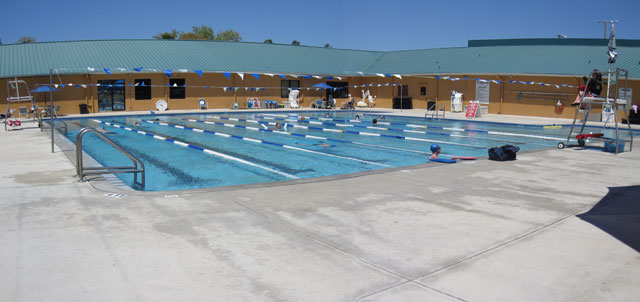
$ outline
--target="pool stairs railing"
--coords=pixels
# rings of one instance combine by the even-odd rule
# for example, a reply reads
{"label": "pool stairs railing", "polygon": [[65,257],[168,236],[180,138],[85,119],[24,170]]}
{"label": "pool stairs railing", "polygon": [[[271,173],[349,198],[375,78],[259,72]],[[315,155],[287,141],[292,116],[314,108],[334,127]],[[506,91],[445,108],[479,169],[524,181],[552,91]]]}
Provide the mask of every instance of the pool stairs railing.
{"label": "pool stairs railing", "polygon": [[[137,158],[111,140],[94,128],[84,127],[76,134],[76,172],[81,181],[83,181],[85,176],[92,175],[126,173],[134,173],[134,185],[138,185],[143,189],[145,186],[145,168],[143,163]],[[132,160],[132,166],[95,167],[84,167],[83,160],[82,140],[83,136],[90,132],[96,134],[101,139],[111,145],[127,157]],[[138,173],[141,173],[141,181],[138,183]]]}
{"label": "pool stairs railing", "polygon": [[440,116],[440,112],[442,112],[442,118],[445,118],[445,107],[443,104],[439,105],[437,105],[434,103],[428,108],[426,113],[425,114],[425,119],[428,118],[428,115],[431,114],[431,118],[437,118]]}

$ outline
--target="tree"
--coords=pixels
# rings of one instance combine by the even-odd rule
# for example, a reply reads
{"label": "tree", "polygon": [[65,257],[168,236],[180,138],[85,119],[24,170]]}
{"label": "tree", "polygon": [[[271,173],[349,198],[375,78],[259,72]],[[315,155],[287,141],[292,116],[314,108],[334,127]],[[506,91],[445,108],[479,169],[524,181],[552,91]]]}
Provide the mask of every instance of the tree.
{"label": "tree", "polygon": [[268,38],[270,39],[267,39],[263,42],[267,44],[272,44],[273,43],[272,39]]}
{"label": "tree", "polygon": [[328,43],[327,42],[324,46],[324,48],[332,48],[332,46]]}
{"label": "tree", "polygon": [[37,40],[33,37],[27,36],[22,36],[15,42],[18,43],[24,44],[27,43],[32,43],[36,41]]}
{"label": "tree", "polygon": [[291,45],[298,46],[300,45],[300,42],[296,40],[293,40],[291,44]]}
{"label": "tree", "polygon": [[200,25],[202,26],[193,26],[192,29],[192,33],[194,33],[198,40],[215,40],[214,34],[214,30],[210,27],[205,25]]}
{"label": "tree", "polygon": [[232,30],[226,30],[224,31],[218,31],[215,40],[222,41],[231,41],[238,42],[242,40],[242,38],[239,33],[236,32]]}
{"label": "tree", "polygon": [[242,39],[240,35],[236,32],[232,30],[218,31],[218,33],[214,35],[214,31],[211,27],[204,25],[199,26],[193,26],[191,32],[185,32],[175,29],[170,32],[159,33],[153,36],[154,39],[187,40],[209,40],[230,41],[234,41],[238,42]]}
{"label": "tree", "polygon": [[174,29],[170,32],[159,33],[153,36],[154,39],[163,39],[174,40],[178,38],[179,36],[183,34],[183,32],[176,29]]}

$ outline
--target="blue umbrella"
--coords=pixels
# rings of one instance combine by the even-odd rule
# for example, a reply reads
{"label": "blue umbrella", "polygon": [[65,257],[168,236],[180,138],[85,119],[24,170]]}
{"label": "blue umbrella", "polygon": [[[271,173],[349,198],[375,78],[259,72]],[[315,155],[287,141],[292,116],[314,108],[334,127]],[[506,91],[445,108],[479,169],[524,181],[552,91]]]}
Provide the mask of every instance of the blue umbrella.
{"label": "blue umbrella", "polygon": [[312,85],[312,87],[318,88],[322,88],[326,89],[335,88],[331,86],[324,83],[320,83],[318,84]]}
{"label": "blue umbrella", "polygon": [[[33,90],[30,91],[32,92],[50,92],[51,90],[49,86],[42,86]],[[53,91],[58,91],[58,89],[54,88],[53,87]]]}

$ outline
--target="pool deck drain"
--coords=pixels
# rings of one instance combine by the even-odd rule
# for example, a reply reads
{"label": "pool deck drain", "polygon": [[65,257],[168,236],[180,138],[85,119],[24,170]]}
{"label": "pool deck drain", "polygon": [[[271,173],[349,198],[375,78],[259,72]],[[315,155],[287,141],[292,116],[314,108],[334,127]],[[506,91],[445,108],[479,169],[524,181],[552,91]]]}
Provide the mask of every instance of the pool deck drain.
{"label": "pool deck drain", "polygon": [[74,168],[60,150],[51,155],[48,137],[36,128],[0,133],[3,172],[0,187],[0,301],[434,301],[634,301],[640,294],[637,281],[640,276],[640,204],[639,151],[612,154],[593,150],[568,149],[521,153],[515,162],[478,161],[461,164],[402,169],[341,179],[261,187],[246,187],[240,190],[161,192],[153,194],[127,194],[121,198],[109,198],[88,183],[77,183]]}

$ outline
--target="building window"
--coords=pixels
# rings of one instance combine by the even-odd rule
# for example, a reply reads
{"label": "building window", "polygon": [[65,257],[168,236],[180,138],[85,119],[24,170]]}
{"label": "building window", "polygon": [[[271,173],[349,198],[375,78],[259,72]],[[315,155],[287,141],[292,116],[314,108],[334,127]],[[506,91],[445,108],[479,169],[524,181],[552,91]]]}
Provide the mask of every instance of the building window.
{"label": "building window", "polygon": [[170,79],[170,99],[185,99],[186,95],[185,83],[185,79]]}
{"label": "building window", "polygon": [[420,87],[420,94],[421,96],[425,96],[426,94],[426,87]]}
{"label": "building window", "polygon": [[100,112],[107,111],[120,111],[125,110],[125,81],[122,79],[118,80],[98,80],[98,109]]}
{"label": "building window", "polygon": [[398,96],[404,97],[408,97],[409,95],[409,90],[408,85],[402,85],[398,86]]}
{"label": "building window", "polygon": [[348,86],[348,82],[338,82],[328,81],[326,84],[335,88],[342,88],[340,89],[329,89],[327,94],[328,98],[329,96],[335,98],[347,98],[349,93]]}
{"label": "building window", "polygon": [[301,88],[300,87],[300,81],[298,80],[282,80],[281,83],[281,97],[284,98],[288,98],[290,90],[297,89]]}
{"label": "building window", "polygon": [[151,99],[151,80],[149,79],[135,79],[134,83],[135,87],[135,100],[147,100]]}

